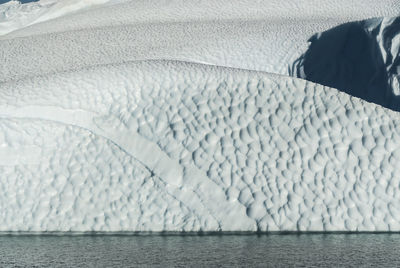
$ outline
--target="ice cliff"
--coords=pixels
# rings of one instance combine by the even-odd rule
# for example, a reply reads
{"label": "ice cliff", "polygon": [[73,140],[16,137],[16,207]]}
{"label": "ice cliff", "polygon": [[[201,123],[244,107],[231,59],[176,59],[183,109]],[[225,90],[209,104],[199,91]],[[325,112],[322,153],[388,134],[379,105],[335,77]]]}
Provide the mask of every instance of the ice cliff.
{"label": "ice cliff", "polygon": [[319,0],[257,1],[109,1],[103,4],[92,1],[43,1],[22,5],[14,1],[0,6],[0,84],[0,231],[78,231],[379,231],[400,231],[400,118],[397,111],[399,43],[399,1],[337,0],[323,3]]}

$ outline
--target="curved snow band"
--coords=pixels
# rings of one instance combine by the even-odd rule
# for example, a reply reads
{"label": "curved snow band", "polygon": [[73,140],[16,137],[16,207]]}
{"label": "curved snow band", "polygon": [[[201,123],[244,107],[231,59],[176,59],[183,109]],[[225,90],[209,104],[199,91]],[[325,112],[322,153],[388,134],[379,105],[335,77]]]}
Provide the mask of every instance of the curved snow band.
{"label": "curved snow band", "polygon": [[311,43],[309,49],[293,64],[291,75],[306,79],[317,83],[336,88],[349,94],[400,112],[400,86],[399,82],[400,76],[400,17],[393,18],[378,18],[344,24],[322,33],[316,34],[309,40]]}
{"label": "curved snow band", "polygon": [[248,71],[171,61],[144,61],[115,66],[107,66],[0,84],[0,165],[0,231],[255,231],[363,231],[400,231],[400,176],[396,170],[400,165],[400,121],[397,113],[328,88],[299,79]]}

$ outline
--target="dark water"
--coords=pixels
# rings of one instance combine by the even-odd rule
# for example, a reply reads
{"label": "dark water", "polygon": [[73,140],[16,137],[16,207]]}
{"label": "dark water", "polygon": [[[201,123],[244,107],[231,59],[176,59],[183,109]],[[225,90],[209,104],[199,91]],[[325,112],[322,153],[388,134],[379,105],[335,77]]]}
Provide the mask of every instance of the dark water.
{"label": "dark water", "polygon": [[222,266],[231,267],[347,267],[400,267],[400,234],[297,234],[283,235],[207,235],[203,236],[189,235],[144,235],[140,236],[128,235],[66,236],[33,235],[0,236],[0,267],[24,267],[28,266],[47,267],[125,267],[150,266],[169,267],[173,266],[208,267]]}

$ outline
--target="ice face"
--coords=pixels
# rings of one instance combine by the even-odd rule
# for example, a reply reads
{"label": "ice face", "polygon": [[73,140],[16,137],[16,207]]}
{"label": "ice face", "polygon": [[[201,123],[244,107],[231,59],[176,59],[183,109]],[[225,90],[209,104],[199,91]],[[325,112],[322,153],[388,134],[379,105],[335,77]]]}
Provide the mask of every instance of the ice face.
{"label": "ice face", "polygon": [[249,71],[172,61],[145,61],[116,65],[111,65],[5,83],[0,85],[0,125],[3,135],[0,148],[1,179],[0,203],[6,216],[0,218],[0,230],[35,231],[249,231],[399,230],[400,192],[397,186],[400,182],[396,170],[400,163],[400,123],[397,113],[326,87],[299,79]]}
{"label": "ice face", "polygon": [[[16,17],[6,21],[1,30],[14,31],[0,38],[0,231],[364,231],[400,231],[400,198],[398,168],[400,164],[400,123],[397,113],[330,88],[287,75],[287,65],[300,56],[307,39],[317,31],[309,50],[299,62],[298,76],[322,78],[328,84],[373,99],[378,103],[396,102],[393,93],[398,91],[398,39],[396,19],[376,19],[347,24],[343,23],[369,17],[398,14],[399,2],[390,0],[337,0],[329,2],[329,8],[320,4],[320,0],[218,1],[124,1],[119,5],[84,9],[90,1],[46,1],[49,6],[15,5]],[[382,92],[373,91],[384,84]]]}
{"label": "ice face", "polygon": [[394,18],[379,18],[343,24],[325,32],[317,34],[310,39],[310,46],[306,53],[295,62],[291,74],[311,81],[339,89],[349,94],[381,105],[396,110],[400,110],[399,89],[398,81],[400,64],[399,50],[400,30],[400,17]]}

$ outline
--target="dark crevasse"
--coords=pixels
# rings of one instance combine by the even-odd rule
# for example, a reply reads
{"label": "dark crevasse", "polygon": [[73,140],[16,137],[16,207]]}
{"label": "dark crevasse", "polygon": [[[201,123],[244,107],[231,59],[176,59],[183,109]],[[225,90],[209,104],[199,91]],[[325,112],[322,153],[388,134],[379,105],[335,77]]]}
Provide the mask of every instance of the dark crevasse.
{"label": "dark crevasse", "polygon": [[308,50],[298,59],[294,62],[290,69],[291,75],[341,90],[349,94],[400,112],[400,58],[399,54],[400,38],[400,17],[393,18],[377,18],[361,21],[347,23],[336,27],[324,32],[316,34],[309,39],[310,44]]}

